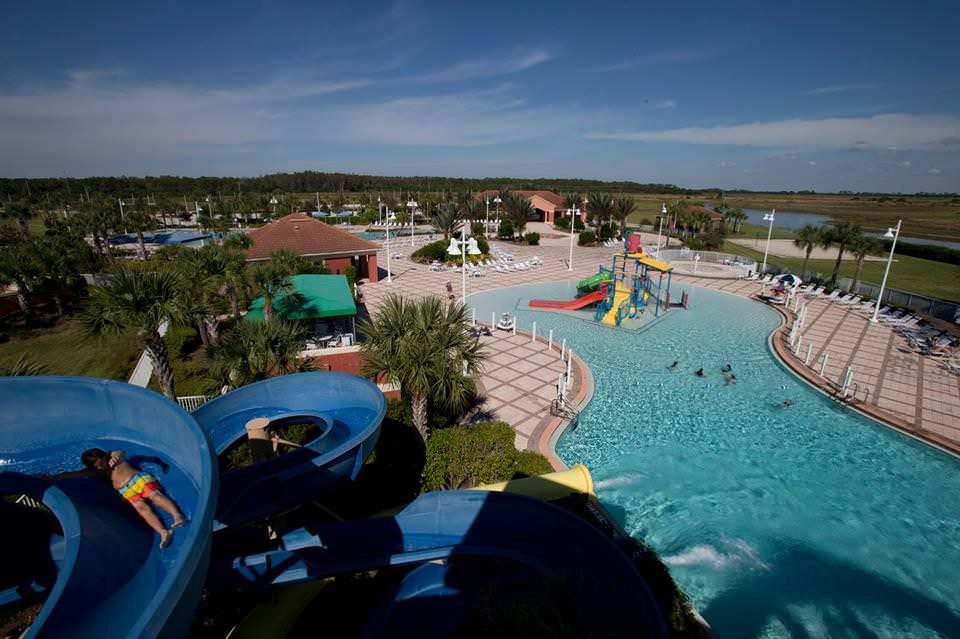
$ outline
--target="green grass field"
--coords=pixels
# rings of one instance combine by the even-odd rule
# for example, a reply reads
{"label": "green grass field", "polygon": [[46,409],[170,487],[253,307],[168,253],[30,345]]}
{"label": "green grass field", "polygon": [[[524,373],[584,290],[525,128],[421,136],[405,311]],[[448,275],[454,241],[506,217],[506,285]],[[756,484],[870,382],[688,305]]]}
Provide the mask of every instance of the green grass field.
{"label": "green grass field", "polygon": [[0,344],[0,364],[11,365],[24,353],[30,361],[43,365],[45,374],[85,376],[126,381],[141,352],[137,339],[131,334],[112,337],[101,340],[84,339],[76,322],[69,320],[49,329],[38,329],[16,335],[8,342]]}
{"label": "green grass field", "polygon": [[[899,290],[941,299],[960,302],[960,288],[957,284],[960,279],[960,266],[907,256],[897,255],[891,268],[887,286]],[[860,280],[877,284],[881,282],[886,261],[870,261],[864,263]],[[829,260],[810,260],[807,267],[808,279],[812,276],[827,279],[832,272],[834,260]],[[725,241],[722,251],[745,256],[760,262],[763,258],[763,252]],[[785,268],[799,275],[803,262],[802,258],[785,258],[768,256],[767,263]],[[854,259],[844,257],[840,272],[841,277],[852,277],[855,266]]]}

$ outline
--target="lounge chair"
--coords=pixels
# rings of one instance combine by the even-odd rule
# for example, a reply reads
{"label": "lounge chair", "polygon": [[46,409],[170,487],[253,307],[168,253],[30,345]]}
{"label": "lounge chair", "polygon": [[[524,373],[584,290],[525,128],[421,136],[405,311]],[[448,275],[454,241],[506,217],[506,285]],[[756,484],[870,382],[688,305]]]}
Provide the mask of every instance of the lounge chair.
{"label": "lounge chair", "polygon": [[817,297],[823,294],[825,288],[824,286],[820,286],[809,292],[805,293],[806,296],[811,297]]}
{"label": "lounge chair", "polygon": [[854,298],[854,294],[847,294],[846,296],[840,297],[835,298],[835,301],[841,304],[848,304]]}

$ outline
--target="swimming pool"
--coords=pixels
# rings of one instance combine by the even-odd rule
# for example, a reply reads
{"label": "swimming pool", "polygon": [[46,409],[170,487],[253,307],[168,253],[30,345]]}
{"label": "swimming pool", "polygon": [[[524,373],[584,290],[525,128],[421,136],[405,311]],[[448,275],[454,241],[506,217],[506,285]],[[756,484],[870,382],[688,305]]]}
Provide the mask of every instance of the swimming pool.
{"label": "swimming pool", "polygon": [[[599,497],[630,533],[652,545],[668,564],[679,585],[719,633],[724,637],[841,636],[960,636],[960,460],[915,441],[837,405],[783,368],[770,352],[766,339],[781,321],[774,310],[725,293],[674,284],[675,297],[683,287],[691,292],[691,311],[676,310],[636,332],[612,329],[572,315],[524,309],[528,298],[569,298],[570,283],[528,285],[476,294],[468,298],[481,319],[505,310],[516,311],[521,330],[536,320],[539,332],[553,328],[555,341],[565,338],[595,374],[596,393],[576,429],[561,436],[556,453],[568,464],[584,462],[595,476]],[[726,386],[719,368],[730,362],[739,383]],[[709,374],[704,380],[692,373],[702,366]],[[674,359],[681,363],[674,373],[666,369]],[[785,398],[794,401],[789,409],[780,407]]]}

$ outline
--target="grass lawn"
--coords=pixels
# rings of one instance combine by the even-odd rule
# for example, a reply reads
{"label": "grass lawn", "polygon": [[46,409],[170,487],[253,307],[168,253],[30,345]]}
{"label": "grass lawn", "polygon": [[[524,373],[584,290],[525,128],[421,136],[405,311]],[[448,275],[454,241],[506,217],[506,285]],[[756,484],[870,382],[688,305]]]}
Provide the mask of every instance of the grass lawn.
{"label": "grass lawn", "polygon": [[100,340],[84,338],[76,321],[67,319],[50,328],[41,328],[15,333],[8,342],[0,344],[0,363],[7,365],[13,364],[24,353],[29,360],[44,366],[46,374],[96,377],[126,381],[142,351],[134,334],[110,337]]}
{"label": "grass lawn", "polygon": [[[960,288],[957,284],[960,279],[960,265],[954,265],[907,256],[895,255],[887,284],[890,288],[951,301],[960,301]],[[864,262],[860,280],[879,285],[882,279],[886,261]],[[826,279],[832,272],[834,260],[810,260],[807,271],[808,277],[815,276]],[[761,262],[764,253],[725,240],[722,251],[745,256]],[[770,255],[767,260],[768,264],[772,264],[786,268],[798,274],[801,272],[803,258],[783,258]],[[855,266],[854,259],[845,257],[841,265],[840,277],[852,277]]]}

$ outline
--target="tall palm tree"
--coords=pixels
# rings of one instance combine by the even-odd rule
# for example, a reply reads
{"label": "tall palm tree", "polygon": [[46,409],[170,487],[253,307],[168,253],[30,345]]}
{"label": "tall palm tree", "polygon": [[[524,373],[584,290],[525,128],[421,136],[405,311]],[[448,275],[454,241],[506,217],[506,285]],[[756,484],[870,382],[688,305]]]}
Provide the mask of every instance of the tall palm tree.
{"label": "tall palm tree", "polygon": [[175,400],[174,376],[168,351],[158,329],[165,322],[175,325],[184,323],[186,318],[186,307],[180,275],[172,270],[149,271],[121,268],[113,274],[111,281],[107,285],[91,287],[87,306],[80,318],[82,327],[89,336],[100,336],[135,330],[154,366],[163,395]]}
{"label": "tall palm tree", "polygon": [[591,224],[594,226],[599,238],[601,228],[605,222],[607,222],[612,215],[614,210],[614,200],[609,195],[602,193],[593,193],[588,198],[589,201],[587,205],[590,214]]}
{"label": "tall palm tree", "polygon": [[22,239],[26,240],[29,236],[29,230],[28,223],[33,214],[32,209],[29,203],[23,201],[7,202],[0,213],[0,217],[6,219],[15,221]]}
{"label": "tall palm tree", "polygon": [[5,285],[11,283],[16,285],[18,302],[26,324],[31,324],[35,316],[34,301],[34,290],[39,287],[41,280],[41,269],[37,254],[33,249],[33,242],[18,239],[14,243],[0,247],[0,283]]}
{"label": "tall palm tree", "polygon": [[[389,294],[373,319],[362,323],[358,329],[365,339],[360,343],[366,359],[365,372],[373,376],[385,374],[392,380],[400,384],[402,391],[411,401],[414,425],[425,441],[428,437],[428,409],[431,404],[453,410],[465,410],[474,392],[473,376],[478,373],[485,355],[478,338],[471,335],[466,307],[459,303],[446,304],[437,297],[412,300]],[[464,361],[469,372],[464,374]]]}
{"label": "tall palm tree", "polygon": [[615,200],[614,212],[615,216],[619,223],[619,236],[624,237],[626,229],[627,220],[630,214],[632,214],[636,208],[636,202],[631,196],[621,196]]}
{"label": "tall palm tree", "polygon": [[264,298],[264,321],[268,323],[274,320],[273,306],[276,299],[282,295],[290,294],[295,290],[290,276],[296,272],[299,256],[287,250],[281,250],[272,253],[269,262],[258,264],[251,269],[251,279],[255,288]]}
{"label": "tall palm tree", "polygon": [[434,229],[439,233],[443,233],[444,241],[449,240],[450,236],[456,231],[458,224],[458,218],[456,210],[452,207],[446,204],[440,204],[431,216],[431,223]]}
{"label": "tall palm tree", "polygon": [[856,260],[852,282],[847,292],[855,292],[857,285],[859,282],[863,264],[867,255],[875,255],[883,252],[884,248],[884,244],[877,239],[861,235],[849,243],[849,251],[852,252]]}
{"label": "tall palm tree", "polygon": [[831,229],[827,231],[830,242],[838,247],[838,253],[831,276],[831,286],[836,286],[844,251],[848,245],[858,240],[862,235],[862,228],[857,224],[849,222],[839,222]]}
{"label": "tall palm tree", "polygon": [[710,214],[702,210],[698,210],[692,213],[691,218],[692,222],[696,229],[697,233],[705,232],[710,226],[712,219]]}
{"label": "tall palm tree", "polygon": [[796,231],[795,237],[793,241],[794,245],[804,250],[804,258],[800,278],[805,279],[809,260],[813,250],[823,243],[823,230],[819,227],[809,224]]}
{"label": "tall palm tree", "polygon": [[517,194],[509,193],[503,204],[513,224],[515,233],[522,236],[525,229],[526,225],[534,213],[534,208],[528,199]]}
{"label": "tall palm tree", "polygon": [[308,360],[299,361],[299,354],[305,347],[306,335],[304,329],[296,324],[288,322],[261,322],[241,321],[225,334],[220,344],[214,348],[209,376],[221,387],[237,388],[272,376],[305,371],[311,368]]}
{"label": "tall palm tree", "polygon": [[734,232],[739,234],[743,222],[748,219],[748,215],[743,211],[738,208],[729,212],[734,222]]}

